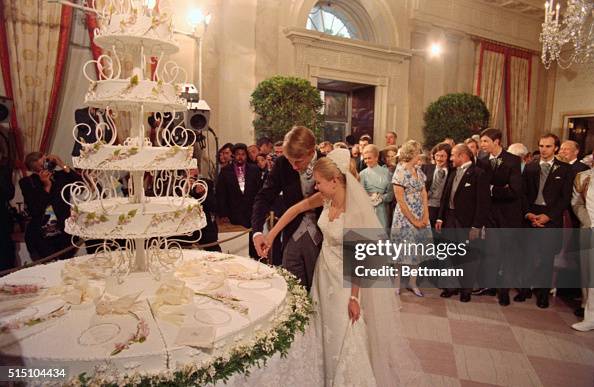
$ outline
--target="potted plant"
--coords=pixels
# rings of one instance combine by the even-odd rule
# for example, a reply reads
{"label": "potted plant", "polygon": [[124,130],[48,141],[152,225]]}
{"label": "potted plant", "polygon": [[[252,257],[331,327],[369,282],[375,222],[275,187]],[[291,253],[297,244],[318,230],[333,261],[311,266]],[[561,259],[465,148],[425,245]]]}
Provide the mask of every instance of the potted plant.
{"label": "potted plant", "polygon": [[427,110],[424,115],[425,124],[423,128],[425,139],[425,146],[432,147],[447,137],[451,137],[457,142],[461,142],[474,134],[476,134],[488,126],[490,114],[486,106],[480,97],[466,93],[453,93],[442,96],[428,106]]}
{"label": "potted plant", "polygon": [[274,76],[259,83],[251,96],[250,104],[257,116],[253,122],[257,138],[268,137],[274,142],[283,139],[286,132],[296,125],[306,126],[314,132],[319,139],[324,120],[321,111],[323,104],[318,90],[310,84],[307,80],[295,77]]}

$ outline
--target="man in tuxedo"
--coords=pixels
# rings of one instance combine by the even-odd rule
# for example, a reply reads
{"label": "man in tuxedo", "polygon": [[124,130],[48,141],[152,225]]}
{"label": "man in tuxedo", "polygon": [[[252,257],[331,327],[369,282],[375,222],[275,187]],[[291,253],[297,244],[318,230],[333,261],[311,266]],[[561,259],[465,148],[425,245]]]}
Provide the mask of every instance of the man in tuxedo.
{"label": "man in tuxedo", "polygon": [[[247,145],[240,143],[234,145],[232,153],[234,158],[229,164],[222,168],[217,180],[216,186],[217,200],[217,214],[224,222],[228,220],[231,224],[240,225],[246,228],[251,228],[251,213],[255,197],[260,188],[260,176],[258,167],[251,163],[247,163]],[[251,257],[257,258],[258,256],[250,236],[249,253]]]}
{"label": "man in tuxedo", "polygon": [[473,154],[473,158],[472,161],[476,164],[479,153],[479,145],[478,141],[471,137],[464,140],[464,144],[467,145]]}
{"label": "man in tuxedo", "polygon": [[[555,154],[559,147],[559,140],[556,135],[549,133],[542,136],[539,141],[540,160],[527,165],[524,172],[524,217],[527,226],[532,228],[559,229],[563,228],[563,213],[570,204],[574,174],[570,165],[555,158]],[[529,256],[536,261],[526,268],[525,272],[531,271],[532,283],[537,297],[537,306],[541,308],[548,308],[548,294],[551,286],[553,269],[554,257],[560,250],[562,235],[552,230],[541,236],[534,235],[527,243],[531,253]],[[524,287],[514,300],[523,301],[527,291]]]}
{"label": "man in tuxedo", "polygon": [[[502,132],[494,128],[487,128],[480,133],[480,147],[487,155],[478,159],[477,165],[486,172],[490,187],[491,204],[487,223],[487,253],[481,264],[481,282],[490,287],[495,282],[504,284],[499,286],[499,304],[503,306],[509,305],[509,288],[513,271],[513,261],[519,257],[520,246],[514,242],[509,231],[497,231],[496,229],[522,228],[522,190],[521,159],[504,150],[501,144]],[[510,253],[504,256],[496,253],[503,246],[507,246]],[[483,288],[477,294],[494,294],[493,289]],[[490,233],[488,229],[494,229]]]}
{"label": "man in tuxedo", "polygon": [[[480,231],[486,225],[490,203],[489,181],[486,172],[474,165],[473,161],[474,155],[470,148],[464,144],[458,144],[452,149],[451,158],[455,170],[449,174],[441,200],[438,217],[436,221],[436,230],[440,233],[442,228],[449,229],[460,229],[465,235],[456,235],[456,243],[468,239],[472,244],[480,243]],[[453,264],[464,268],[464,277],[460,279],[461,290],[460,302],[470,302],[472,289],[475,280],[479,262],[476,253],[476,249],[470,249],[472,253],[465,257],[453,257]],[[447,288],[441,293],[441,297],[450,297],[454,292]]]}
{"label": "man in tuxedo", "polygon": [[357,171],[360,172],[367,167],[364,161],[363,154],[363,150],[367,145],[371,143],[371,138],[369,135],[365,134],[359,138],[358,146],[359,144],[360,156],[356,159],[356,163]]}
{"label": "man in tuxedo", "polygon": [[432,227],[435,227],[435,223],[437,219],[441,201],[442,194],[449,171],[449,162],[451,150],[451,145],[444,143],[438,143],[431,152],[435,164],[423,164],[421,168],[427,178],[425,184],[428,197],[429,218]]}
{"label": "man in tuxedo", "polygon": [[[314,194],[315,181],[313,177],[313,167],[316,161],[324,155],[317,151],[314,133],[310,129],[300,126],[295,126],[286,134],[283,144],[283,155],[278,157],[263,186],[256,196],[252,213],[252,224],[254,232],[254,243],[259,255],[263,257],[266,245],[262,234],[264,223],[281,191],[285,209]],[[298,216],[284,228],[282,235],[283,252],[282,265],[301,280],[302,284],[309,290],[312,284],[314,268],[321,247],[322,235],[317,226],[317,220],[320,212],[312,211]]]}
{"label": "man in tuxedo", "polygon": [[[579,144],[572,140],[566,140],[560,145],[559,152],[559,158],[564,162],[570,164],[574,176],[581,172],[588,170],[589,168],[587,165],[579,161],[578,157],[580,150]],[[579,227],[579,223],[576,223],[576,226]]]}

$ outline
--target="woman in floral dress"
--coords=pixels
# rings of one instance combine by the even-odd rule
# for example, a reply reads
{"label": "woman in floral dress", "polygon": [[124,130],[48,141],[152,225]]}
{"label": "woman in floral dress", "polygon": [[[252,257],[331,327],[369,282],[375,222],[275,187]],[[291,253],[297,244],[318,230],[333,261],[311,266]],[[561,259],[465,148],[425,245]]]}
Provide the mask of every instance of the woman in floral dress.
{"label": "woman in floral dress", "polygon": [[[422,149],[420,144],[412,139],[404,144],[400,150],[399,162],[394,173],[392,180],[396,202],[392,223],[391,238],[395,243],[425,243],[431,240],[427,193],[425,187],[426,177],[418,165],[419,159]],[[409,255],[401,255],[397,263],[412,266],[418,265],[425,258],[420,254],[411,254]],[[409,286],[415,295],[422,297],[422,293],[417,286],[417,276],[411,276],[409,280]]]}

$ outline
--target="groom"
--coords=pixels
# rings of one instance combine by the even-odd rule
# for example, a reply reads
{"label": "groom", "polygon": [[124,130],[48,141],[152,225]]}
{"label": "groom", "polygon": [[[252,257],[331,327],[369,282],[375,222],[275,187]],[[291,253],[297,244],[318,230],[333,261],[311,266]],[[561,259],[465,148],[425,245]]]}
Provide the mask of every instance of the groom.
{"label": "groom", "polygon": [[[286,209],[314,193],[313,167],[318,158],[324,156],[316,148],[315,136],[311,130],[302,126],[294,126],[285,136],[283,146],[283,155],[277,159],[262,188],[256,196],[252,213],[252,226],[254,233],[253,239],[257,252],[262,257],[267,255],[263,252],[267,248],[262,232],[264,223],[272,206],[281,193]],[[282,266],[301,280],[301,284],[309,290],[311,288],[315,264],[321,247],[322,235],[316,224],[320,210],[298,215],[285,229],[282,234],[283,248],[283,255]]]}

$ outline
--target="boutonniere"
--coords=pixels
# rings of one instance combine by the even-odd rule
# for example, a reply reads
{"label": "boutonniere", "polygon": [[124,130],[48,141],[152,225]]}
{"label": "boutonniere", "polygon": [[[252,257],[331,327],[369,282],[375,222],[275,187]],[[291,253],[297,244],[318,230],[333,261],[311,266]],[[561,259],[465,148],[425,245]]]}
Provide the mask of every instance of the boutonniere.
{"label": "boutonniere", "polygon": [[496,167],[498,167],[503,163],[503,159],[499,158],[497,158],[495,163]]}
{"label": "boutonniere", "polygon": [[554,173],[559,167],[559,165],[558,164],[554,164],[552,167],[551,173]]}

